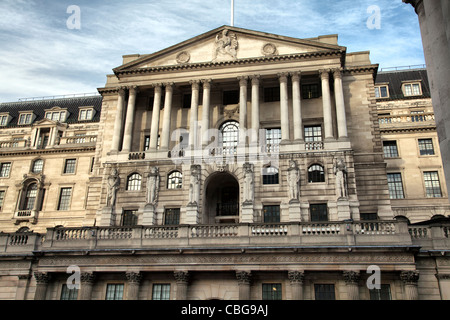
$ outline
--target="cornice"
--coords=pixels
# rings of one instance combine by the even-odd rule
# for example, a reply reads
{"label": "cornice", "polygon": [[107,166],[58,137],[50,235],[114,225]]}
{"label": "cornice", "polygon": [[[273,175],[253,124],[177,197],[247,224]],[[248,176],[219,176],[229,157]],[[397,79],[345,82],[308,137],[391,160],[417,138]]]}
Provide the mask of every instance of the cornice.
{"label": "cornice", "polygon": [[82,146],[74,148],[54,149],[38,149],[26,150],[8,151],[2,152],[4,151],[0,151],[0,157],[9,156],[33,155],[48,154],[69,153],[78,153],[82,152],[95,151],[96,147],[94,146],[85,146],[81,147]]}
{"label": "cornice", "polygon": [[421,132],[436,132],[436,126],[432,126],[428,127],[423,127],[419,128],[415,127],[411,128],[385,128],[381,129],[380,127],[380,132],[383,133],[402,133]]}

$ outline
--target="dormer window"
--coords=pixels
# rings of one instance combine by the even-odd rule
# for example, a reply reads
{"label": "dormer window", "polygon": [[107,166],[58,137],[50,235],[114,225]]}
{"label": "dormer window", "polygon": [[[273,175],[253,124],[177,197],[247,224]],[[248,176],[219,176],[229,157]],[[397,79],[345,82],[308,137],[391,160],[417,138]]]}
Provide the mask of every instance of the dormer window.
{"label": "dormer window", "polygon": [[29,112],[31,113],[21,113],[19,116],[18,124],[21,125],[27,125],[32,123],[33,119],[33,113]]}
{"label": "dormer window", "polygon": [[422,91],[421,84],[420,82],[414,82],[410,83],[404,83],[402,87],[403,92],[404,96],[415,96],[422,95]]}
{"label": "dormer window", "polygon": [[7,125],[9,121],[9,115],[7,114],[2,114],[4,115],[0,115],[0,126],[2,127]]}
{"label": "dormer window", "polygon": [[389,96],[389,92],[388,85],[378,85],[380,86],[375,86],[375,97],[378,98],[388,98]]}
{"label": "dormer window", "polygon": [[78,120],[81,121],[88,121],[92,120],[92,119],[94,115],[94,109],[92,108],[84,108],[79,110],[79,116]]}
{"label": "dormer window", "polygon": [[67,113],[65,110],[60,110],[58,111],[47,111],[45,115],[45,119],[46,118],[53,121],[60,122],[64,122],[66,121]]}

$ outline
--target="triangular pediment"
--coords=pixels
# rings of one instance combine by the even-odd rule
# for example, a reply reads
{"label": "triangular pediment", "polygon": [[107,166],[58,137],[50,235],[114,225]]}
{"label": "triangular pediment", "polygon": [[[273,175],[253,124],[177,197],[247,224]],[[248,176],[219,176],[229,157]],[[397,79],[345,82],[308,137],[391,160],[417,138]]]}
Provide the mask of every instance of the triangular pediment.
{"label": "triangular pediment", "polygon": [[309,53],[342,50],[347,48],[337,45],[337,36],[322,37],[311,39],[300,39],[244,29],[227,26],[223,26],[155,53],[141,56],[135,56],[134,60],[128,62],[113,70],[116,72],[131,70],[188,64],[205,63],[235,60]]}

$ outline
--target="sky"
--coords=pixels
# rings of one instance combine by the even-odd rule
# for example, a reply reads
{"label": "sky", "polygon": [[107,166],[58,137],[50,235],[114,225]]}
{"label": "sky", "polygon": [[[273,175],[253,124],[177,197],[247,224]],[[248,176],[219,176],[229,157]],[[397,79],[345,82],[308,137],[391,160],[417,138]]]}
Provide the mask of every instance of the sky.
{"label": "sky", "polygon": [[[221,26],[231,24],[231,0],[102,0],[0,0],[0,102],[13,102],[23,98],[92,93],[106,84],[106,74],[113,74],[112,69],[121,65],[123,55],[153,53]],[[372,63],[380,64],[380,69],[393,67],[421,65],[425,63],[418,19],[412,6],[405,4],[400,0],[235,0],[234,26],[259,31],[297,38],[312,38],[320,35],[339,34],[339,45],[347,47],[347,52],[370,51]]]}

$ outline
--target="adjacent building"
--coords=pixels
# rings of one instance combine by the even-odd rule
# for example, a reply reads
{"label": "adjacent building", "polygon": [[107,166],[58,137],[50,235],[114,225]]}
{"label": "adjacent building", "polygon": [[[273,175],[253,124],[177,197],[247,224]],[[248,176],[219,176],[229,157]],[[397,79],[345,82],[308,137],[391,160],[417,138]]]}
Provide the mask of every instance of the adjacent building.
{"label": "adjacent building", "polygon": [[[153,54],[123,56],[124,62],[109,75],[105,86],[97,90],[101,96],[1,104],[0,179],[1,212],[0,221],[0,299],[77,299],[84,300],[123,299],[183,300],[212,299],[306,299],[448,299],[450,294],[450,272],[448,256],[447,191],[441,182],[442,170],[426,82],[421,71],[408,80],[398,73],[378,73],[378,65],[371,63],[368,52],[348,53],[335,35],[298,39],[233,27],[223,26]],[[417,82],[421,91],[410,100],[408,92],[417,93]],[[372,272],[379,275],[370,286]]]}

